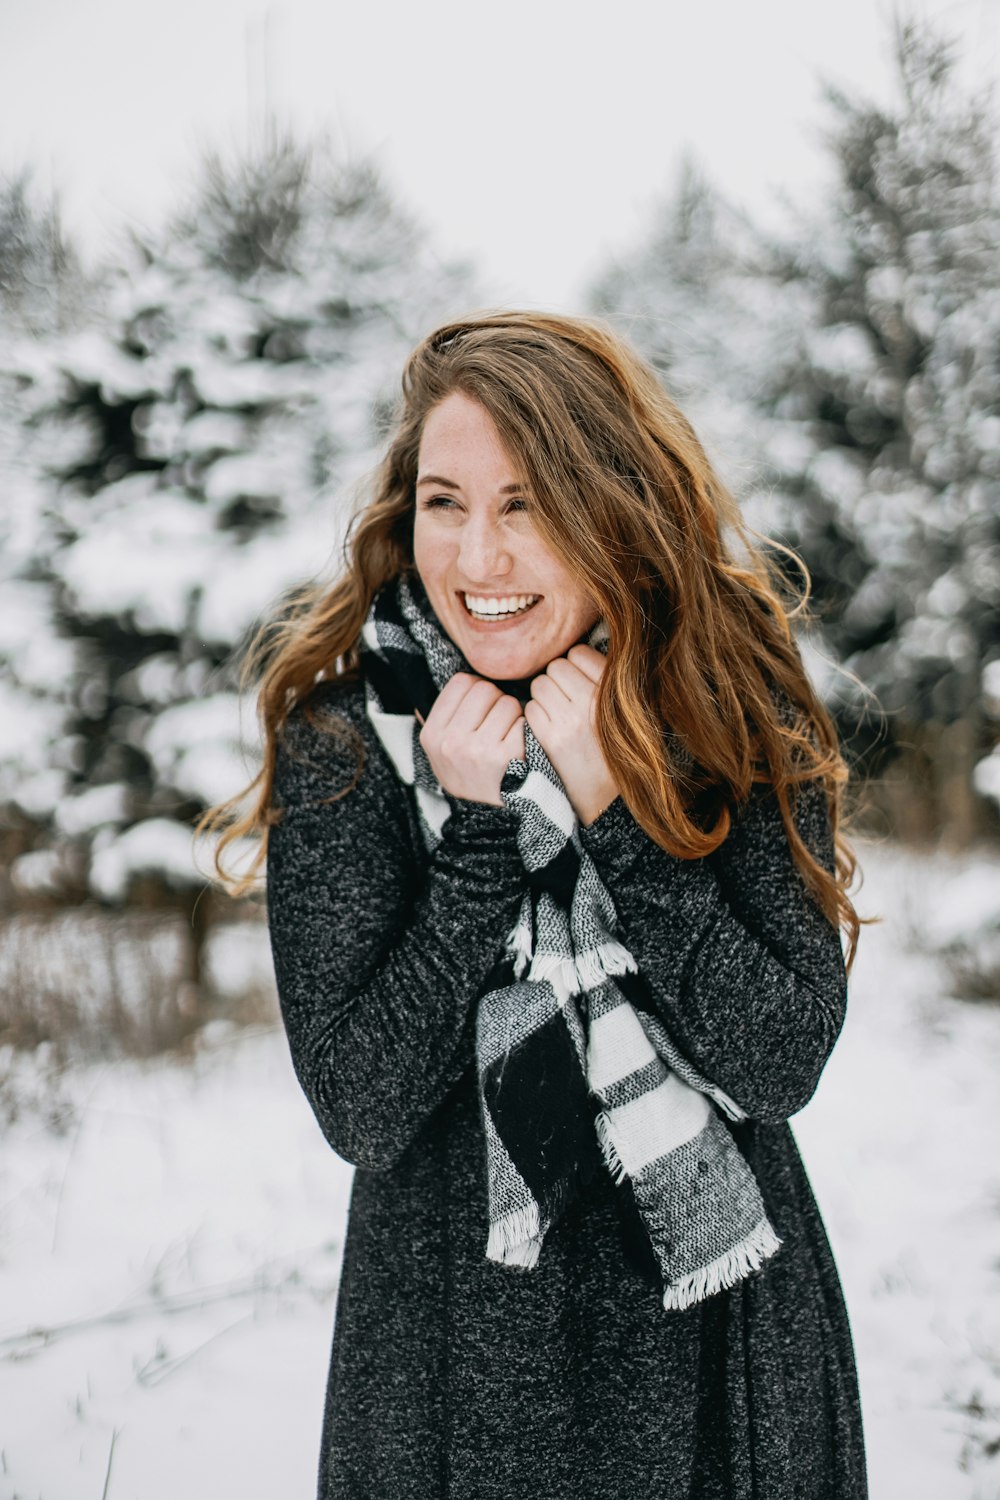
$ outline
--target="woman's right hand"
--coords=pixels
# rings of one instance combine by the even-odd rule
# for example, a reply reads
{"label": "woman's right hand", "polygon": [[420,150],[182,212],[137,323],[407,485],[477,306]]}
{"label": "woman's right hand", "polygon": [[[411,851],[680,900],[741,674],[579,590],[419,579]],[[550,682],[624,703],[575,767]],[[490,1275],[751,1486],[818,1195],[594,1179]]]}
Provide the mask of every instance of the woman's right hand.
{"label": "woman's right hand", "polygon": [[500,783],[510,759],[524,759],[524,716],[518,699],[504,694],[494,683],[467,673],[457,673],[450,679],[437,698],[421,730],[420,741],[440,786],[453,797],[502,807]]}

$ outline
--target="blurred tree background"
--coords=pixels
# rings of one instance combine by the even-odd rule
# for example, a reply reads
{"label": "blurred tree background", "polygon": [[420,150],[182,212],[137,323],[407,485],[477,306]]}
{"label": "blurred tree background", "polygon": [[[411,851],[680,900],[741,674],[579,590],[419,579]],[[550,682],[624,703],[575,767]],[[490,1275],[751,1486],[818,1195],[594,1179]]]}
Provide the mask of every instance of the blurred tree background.
{"label": "blurred tree background", "polygon": [[[237,790],[253,774],[253,726],[240,722],[238,659],[256,626],[288,591],[334,564],[354,492],[378,457],[405,352],[436,321],[484,302],[470,268],[444,263],[368,162],[350,162],[270,128],[251,151],[204,159],[190,197],[156,237],[132,238],[114,262],[87,272],[60,227],[58,211],[21,176],[0,192],[0,461],[8,478],[0,528],[0,841],[3,851],[0,1035],[51,1041],[73,1006],[55,969],[41,978],[25,947],[79,917],[72,983],[87,1000],[96,1037],[103,1006],[119,1017],[136,974],[116,979],[111,1001],[79,978],[157,932],[170,934],[163,966],[140,964],[163,1024],[130,1031],[134,1048],[158,1046],[218,1011],[229,961],[222,937],[246,910],[208,890],[192,859],[192,826],[204,808]],[[996,834],[1000,787],[1000,202],[996,171],[996,122],[988,100],[964,95],[943,38],[902,22],[896,30],[898,96],[892,109],[828,93],[826,142],[836,182],[822,213],[809,221],[789,208],[784,233],[766,232],[731,205],[685,160],[640,243],[596,279],[590,305],[647,353],[700,432],[755,527],[800,552],[812,578],[814,620],[802,644],[867,788],[868,817],[898,836],[967,844]]]}
{"label": "blurred tree background", "polygon": [[[815,222],[797,217],[783,238],[749,226],[688,164],[655,218],[647,242],[607,272],[594,289],[594,306],[630,332],[727,462],[740,465],[728,477],[760,529],[798,551],[812,576],[812,657],[881,827],[905,837],[938,837],[960,847],[998,827],[1000,694],[1000,226],[995,117],[988,98],[966,98],[955,80],[955,57],[939,34],[902,22],[894,35],[899,102],[893,111],[828,91],[826,144],[836,170],[834,193]],[[824,655],[847,672],[822,671]]]}
{"label": "blurred tree background", "polygon": [[0,253],[6,253],[3,379],[13,399],[2,437],[13,481],[4,559],[0,764],[6,907],[35,917],[72,908],[156,912],[177,917],[181,1001],[162,1023],[168,1033],[196,1020],[212,987],[205,947],[214,925],[234,918],[233,904],[209,889],[193,858],[192,826],[205,808],[239,790],[254,773],[254,733],[238,695],[239,657],[279,598],[334,564],[356,483],[375,463],[403,358],[425,327],[475,296],[468,268],[441,263],[421,231],[393,202],[371,163],[340,161],[324,144],[306,145],[271,128],[256,148],[239,157],[206,157],[193,194],[156,241],[132,239],[123,258],[87,285],[50,206],[29,203],[25,182],[11,183],[0,207]]}

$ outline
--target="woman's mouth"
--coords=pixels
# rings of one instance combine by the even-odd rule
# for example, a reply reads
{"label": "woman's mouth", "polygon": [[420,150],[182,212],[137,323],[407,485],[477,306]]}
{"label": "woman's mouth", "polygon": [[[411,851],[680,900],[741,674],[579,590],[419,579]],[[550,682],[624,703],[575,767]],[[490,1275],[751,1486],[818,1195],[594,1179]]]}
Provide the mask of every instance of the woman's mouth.
{"label": "woman's mouth", "polygon": [[505,596],[479,596],[462,592],[460,596],[469,615],[476,621],[493,621],[508,620],[526,613],[538,603],[542,596],[534,594],[513,594]]}

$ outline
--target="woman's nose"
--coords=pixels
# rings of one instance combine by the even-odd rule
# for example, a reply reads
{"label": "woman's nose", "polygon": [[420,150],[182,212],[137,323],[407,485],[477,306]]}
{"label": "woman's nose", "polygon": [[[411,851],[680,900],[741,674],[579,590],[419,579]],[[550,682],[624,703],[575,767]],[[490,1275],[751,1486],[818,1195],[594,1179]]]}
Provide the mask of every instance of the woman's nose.
{"label": "woman's nose", "polygon": [[469,582],[485,584],[495,577],[503,576],[510,571],[512,560],[507,541],[497,526],[488,522],[469,521],[462,529],[459,561],[462,572]]}

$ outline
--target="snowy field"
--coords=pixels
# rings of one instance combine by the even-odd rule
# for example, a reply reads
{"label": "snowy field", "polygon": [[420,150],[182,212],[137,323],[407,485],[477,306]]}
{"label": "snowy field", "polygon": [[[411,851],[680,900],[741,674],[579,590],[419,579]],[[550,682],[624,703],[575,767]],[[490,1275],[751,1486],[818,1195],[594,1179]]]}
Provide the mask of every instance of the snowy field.
{"label": "snowy field", "polygon": [[[48,1081],[36,1063],[24,1066],[17,1088],[35,1098],[7,1128],[0,1163],[0,1500],[217,1500],[307,1500],[311,1495],[349,1175],[322,1140],[292,1075],[280,1032],[215,1029],[189,1063],[94,1065]],[[987,1455],[1000,1436],[1000,1009],[951,1000],[939,963],[920,952],[921,933],[941,937],[1000,881],[1000,865],[967,866],[868,849],[862,909],[888,916],[863,936],[847,1025],[815,1098],[794,1125],[838,1258],[855,1333],[866,1417],[873,1500],[998,1500],[1000,1454]]]}

